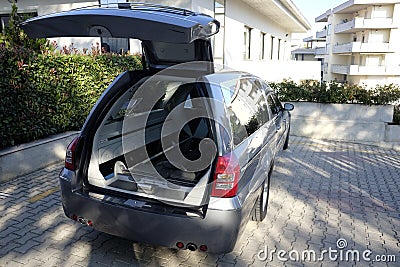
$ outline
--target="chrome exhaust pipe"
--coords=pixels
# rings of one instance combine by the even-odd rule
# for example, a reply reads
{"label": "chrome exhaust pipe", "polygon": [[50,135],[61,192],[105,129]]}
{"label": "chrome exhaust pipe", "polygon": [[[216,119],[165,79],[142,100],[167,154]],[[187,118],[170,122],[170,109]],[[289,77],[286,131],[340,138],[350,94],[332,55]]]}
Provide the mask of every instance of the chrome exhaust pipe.
{"label": "chrome exhaust pipe", "polygon": [[87,221],[82,217],[78,217],[78,222],[82,224],[83,225],[87,225]]}
{"label": "chrome exhaust pipe", "polygon": [[187,244],[187,249],[189,249],[191,251],[196,251],[197,250],[197,246],[195,245],[196,244],[191,243]]}

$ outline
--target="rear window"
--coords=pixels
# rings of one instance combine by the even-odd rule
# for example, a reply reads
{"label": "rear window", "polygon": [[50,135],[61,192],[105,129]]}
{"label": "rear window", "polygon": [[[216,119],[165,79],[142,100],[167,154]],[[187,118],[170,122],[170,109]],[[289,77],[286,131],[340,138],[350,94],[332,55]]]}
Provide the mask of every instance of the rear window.
{"label": "rear window", "polygon": [[155,55],[159,61],[163,61],[182,62],[192,61],[196,60],[195,49],[194,42],[187,44],[166,43],[164,42],[152,42],[155,54]]}

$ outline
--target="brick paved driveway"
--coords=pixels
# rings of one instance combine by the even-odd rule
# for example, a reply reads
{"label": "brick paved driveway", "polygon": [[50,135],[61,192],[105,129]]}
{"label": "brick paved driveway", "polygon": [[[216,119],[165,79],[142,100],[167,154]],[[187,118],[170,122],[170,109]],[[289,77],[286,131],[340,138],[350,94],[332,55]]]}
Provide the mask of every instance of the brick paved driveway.
{"label": "brick paved driveway", "polygon": [[[284,266],[320,265],[327,266],[376,265],[377,263],[363,261],[361,253],[368,249],[373,253],[364,256],[372,260],[377,256],[392,262],[396,256],[397,263],[380,263],[379,265],[400,266],[400,153],[371,146],[336,142],[316,141],[300,138],[292,138],[292,145],[276,162],[271,184],[268,215],[264,222],[258,224],[253,222],[249,223],[244,234],[231,254],[220,255],[183,251],[177,251],[165,248],[133,243],[131,241],[101,233],[80,225],[64,217],[61,207],[57,176],[61,165],[56,165],[27,175],[0,186],[0,266],[97,266],[101,265],[110,266],[146,265],[155,266],[217,266],[244,266],[248,265],[257,266]],[[327,253],[323,254],[324,260],[317,263],[308,261],[298,262],[290,259],[289,255],[295,260],[298,251],[300,259],[305,250],[318,252],[317,258],[321,256],[321,250],[330,248],[336,250],[337,261],[330,261]],[[348,263],[344,255],[340,262],[340,254],[345,255],[350,249],[360,251],[360,262],[353,261],[350,254]],[[347,241],[347,247],[338,250],[337,241],[341,237]],[[272,249],[286,251],[281,257],[289,260],[283,263]],[[268,258],[263,260],[265,248],[268,248]],[[269,254],[273,254],[273,260],[269,259]],[[313,257],[310,253],[308,260]]]}

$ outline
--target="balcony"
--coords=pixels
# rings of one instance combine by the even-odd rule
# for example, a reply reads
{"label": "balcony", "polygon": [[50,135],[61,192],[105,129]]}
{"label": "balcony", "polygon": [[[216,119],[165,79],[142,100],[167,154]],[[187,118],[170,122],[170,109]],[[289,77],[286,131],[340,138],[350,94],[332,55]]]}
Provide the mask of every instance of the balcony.
{"label": "balcony", "polygon": [[317,47],[315,50],[315,55],[324,55],[328,54],[326,52],[326,48],[324,47]]}
{"label": "balcony", "polygon": [[334,30],[335,33],[354,33],[362,30],[369,29],[387,29],[396,28],[393,24],[393,19],[391,18],[374,18],[370,19],[364,18],[354,18],[354,19],[335,25]]}
{"label": "balcony", "polygon": [[327,34],[327,30],[325,28],[324,30],[316,32],[316,37],[319,38],[326,38]]}
{"label": "balcony", "polygon": [[351,75],[372,75],[376,76],[383,75],[399,75],[400,73],[400,66],[370,66],[352,65],[348,65],[332,64],[332,67],[331,72],[333,73]]}
{"label": "balcony", "polygon": [[392,49],[389,45],[389,43],[371,43],[353,42],[349,42],[351,43],[346,43],[333,46],[333,53],[338,54],[359,53],[394,53],[394,49]]}
{"label": "balcony", "polygon": [[331,9],[329,9],[324,13],[315,18],[315,22],[327,22],[328,20],[328,18],[332,13]]}

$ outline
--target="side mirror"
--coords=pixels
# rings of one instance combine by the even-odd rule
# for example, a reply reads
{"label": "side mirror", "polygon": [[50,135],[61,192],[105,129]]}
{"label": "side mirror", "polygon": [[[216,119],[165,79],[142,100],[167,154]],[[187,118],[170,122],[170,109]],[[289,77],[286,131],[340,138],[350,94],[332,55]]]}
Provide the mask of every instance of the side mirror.
{"label": "side mirror", "polygon": [[284,105],[284,109],[290,111],[292,111],[294,109],[294,105],[290,103],[285,103]]}

